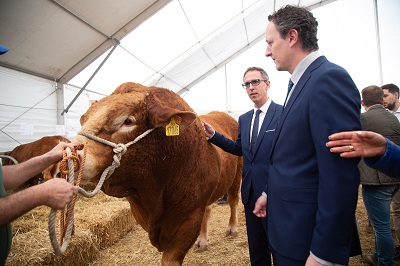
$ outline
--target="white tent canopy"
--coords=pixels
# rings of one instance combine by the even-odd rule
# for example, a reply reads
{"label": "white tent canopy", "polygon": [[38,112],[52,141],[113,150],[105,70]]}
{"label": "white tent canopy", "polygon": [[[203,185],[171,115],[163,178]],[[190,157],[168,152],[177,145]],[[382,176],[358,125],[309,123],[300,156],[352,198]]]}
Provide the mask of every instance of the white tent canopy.
{"label": "white tent canopy", "polygon": [[[255,0],[209,0],[197,1],[185,0],[173,1],[161,0],[157,1],[151,0],[130,1],[126,0],[91,0],[79,1],[57,0],[3,0],[0,4],[0,14],[2,25],[0,32],[2,43],[12,49],[0,59],[0,65],[66,84],[93,61],[109,49],[118,45],[121,50],[116,59],[128,58],[120,64],[128,63],[130,73],[134,72],[137,68],[141,69],[140,79],[144,82],[149,81],[177,92],[191,85],[211,70],[221,67],[228,59],[246,49],[263,36],[267,16],[275,7],[288,3],[294,3],[312,7],[331,2],[332,0],[273,1]],[[119,43],[125,37],[123,44]]]}
{"label": "white tent canopy", "polygon": [[[399,49],[391,48],[400,39],[396,15],[400,10],[400,3],[396,0],[288,0],[210,0],[198,1],[184,0],[160,1],[98,0],[72,1],[64,0],[2,0],[0,4],[0,44],[10,47],[10,52],[0,56],[0,94],[0,150],[7,150],[19,144],[34,140],[43,135],[62,134],[71,137],[79,127],[78,119],[89,105],[89,98],[94,99],[109,94],[122,82],[131,81],[168,88],[180,94],[198,113],[213,110],[232,112],[236,116],[253,106],[240,86],[244,70],[249,66],[261,66],[269,73],[272,84],[270,95],[276,102],[282,103],[284,96],[279,88],[287,85],[288,73],[277,72],[271,60],[264,57],[265,48],[264,35],[268,14],[288,3],[311,7],[319,22],[320,52],[349,71],[360,89],[370,84],[394,83],[399,85]],[[85,88],[85,93],[81,94],[80,88]]]}

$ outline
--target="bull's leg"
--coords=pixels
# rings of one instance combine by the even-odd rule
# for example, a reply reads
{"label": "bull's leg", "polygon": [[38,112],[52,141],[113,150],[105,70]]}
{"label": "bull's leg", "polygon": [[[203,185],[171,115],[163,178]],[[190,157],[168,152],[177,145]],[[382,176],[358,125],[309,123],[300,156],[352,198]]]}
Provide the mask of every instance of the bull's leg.
{"label": "bull's leg", "polygon": [[198,251],[203,251],[207,249],[208,243],[208,228],[210,220],[212,206],[210,205],[205,208],[205,212],[203,217],[201,226],[200,233],[195,243],[195,246],[200,250]]}
{"label": "bull's leg", "polygon": [[235,178],[231,186],[228,190],[228,201],[230,208],[231,214],[230,212],[230,217],[228,227],[226,231],[226,236],[232,236],[236,237],[238,233],[238,224],[237,209],[239,201],[241,184],[242,180],[241,174],[242,164],[242,159],[238,158],[237,170],[236,171]]}
{"label": "bull's leg", "polygon": [[228,227],[226,230],[226,236],[231,236],[236,237],[238,233],[238,221],[237,210],[239,198],[239,194],[238,191],[231,193],[230,194],[228,190],[228,201],[230,209],[230,217]]}
{"label": "bull's leg", "polygon": [[231,214],[229,218],[229,222],[228,227],[226,230],[226,236],[237,236],[238,224],[237,208],[238,206],[239,198],[237,194],[231,195],[228,194],[228,199],[229,207],[231,210]]}

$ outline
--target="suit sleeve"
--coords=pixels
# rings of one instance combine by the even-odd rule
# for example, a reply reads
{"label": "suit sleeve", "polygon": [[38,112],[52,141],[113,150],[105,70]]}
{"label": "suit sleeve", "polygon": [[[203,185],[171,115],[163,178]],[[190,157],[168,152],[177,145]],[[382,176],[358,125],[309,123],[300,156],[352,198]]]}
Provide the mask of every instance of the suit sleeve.
{"label": "suit sleeve", "polygon": [[330,153],[325,144],[327,137],[335,132],[361,130],[360,117],[360,94],[348,73],[343,69],[339,67],[323,70],[316,78],[315,76],[311,85],[313,89],[309,101],[309,124],[316,154],[319,180],[318,189],[318,207],[316,215],[316,223],[311,244],[311,252],[320,258],[330,261],[335,261],[335,256],[340,257],[335,252],[341,253],[352,244],[356,204],[358,199],[359,176],[358,163],[360,158],[347,159],[341,157],[337,154]]}
{"label": "suit sleeve", "polygon": [[215,145],[219,147],[225,151],[234,155],[241,156],[242,156],[242,152],[240,128],[240,123],[239,121],[238,132],[238,137],[236,141],[234,141],[228,138],[216,131],[213,137],[209,139],[210,142]]}

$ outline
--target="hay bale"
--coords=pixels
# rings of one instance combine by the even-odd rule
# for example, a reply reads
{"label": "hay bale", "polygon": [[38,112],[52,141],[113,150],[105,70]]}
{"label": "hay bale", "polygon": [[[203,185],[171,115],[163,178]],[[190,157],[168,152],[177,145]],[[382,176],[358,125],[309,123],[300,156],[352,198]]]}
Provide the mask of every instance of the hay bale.
{"label": "hay bale", "polygon": [[22,234],[16,235],[13,239],[13,247],[6,265],[66,265],[64,266],[73,265],[83,265],[96,259],[99,255],[99,250],[95,235],[94,235],[88,230],[81,231],[75,234],[67,250],[64,255],[60,256],[55,255],[51,246],[47,230],[42,229],[38,229]]}
{"label": "hay bale", "polygon": [[[99,192],[99,194],[90,199],[80,196],[76,202],[75,209],[75,218],[74,220],[75,230],[65,254],[61,256],[56,256],[50,242],[48,227],[48,219],[50,211],[48,207],[39,207],[35,209],[16,220],[12,223],[13,231],[13,240],[10,254],[6,263],[7,266],[20,265],[85,265],[98,258],[100,250],[110,246],[132,229],[136,224],[130,210],[129,203],[124,199],[120,199],[107,196],[103,192]],[[59,211],[56,218],[56,232],[58,238],[60,233],[59,226]]]}
{"label": "hay bale", "polygon": [[[86,214],[80,213],[80,215],[75,218],[75,221],[78,221],[83,224],[86,224],[88,229],[95,235],[96,235],[99,241],[99,247],[102,249],[106,248],[112,245],[129,231],[132,229],[134,224],[136,223],[130,210],[129,206],[125,206],[125,202],[116,201],[107,203],[106,208],[99,210],[94,214]],[[86,209],[85,212],[91,211]]]}

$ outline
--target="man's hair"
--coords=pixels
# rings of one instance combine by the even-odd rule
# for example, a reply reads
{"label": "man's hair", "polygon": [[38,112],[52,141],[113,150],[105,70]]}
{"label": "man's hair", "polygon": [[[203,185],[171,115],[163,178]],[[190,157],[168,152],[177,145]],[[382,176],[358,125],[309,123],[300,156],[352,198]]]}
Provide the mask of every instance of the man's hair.
{"label": "man's hair", "polygon": [[390,93],[394,94],[396,91],[399,95],[399,90],[398,86],[394,85],[396,84],[389,83],[391,84],[386,84],[381,87],[383,89],[387,89]]}
{"label": "man's hair", "polygon": [[266,71],[259,67],[248,67],[245,72],[243,76],[243,78],[244,78],[246,74],[250,71],[259,71],[261,73],[262,79],[267,80],[269,80],[269,77]]}
{"label": "man's hair", "polygon": [[267,17],[269,21],[274,23],[278,31],[282,38],[286,38],[287,35],[290,30],[293,29],[297,31],[302,44],[302,48],[307,51],[315,51],[319,49],[318,45],[318,41],[317,34],[318,23],[316,19],[310,11],[304,7],[302,7],[291,5],[286,5]]}
{"label": "man's hair", "polygon": [[364,103],[367,107],[369,107],[376,104],[382,104],[383,98],[384,93],[381,87],[375,85],[371,85],[363,89],[361,93],[362,93],[362,99]]}

